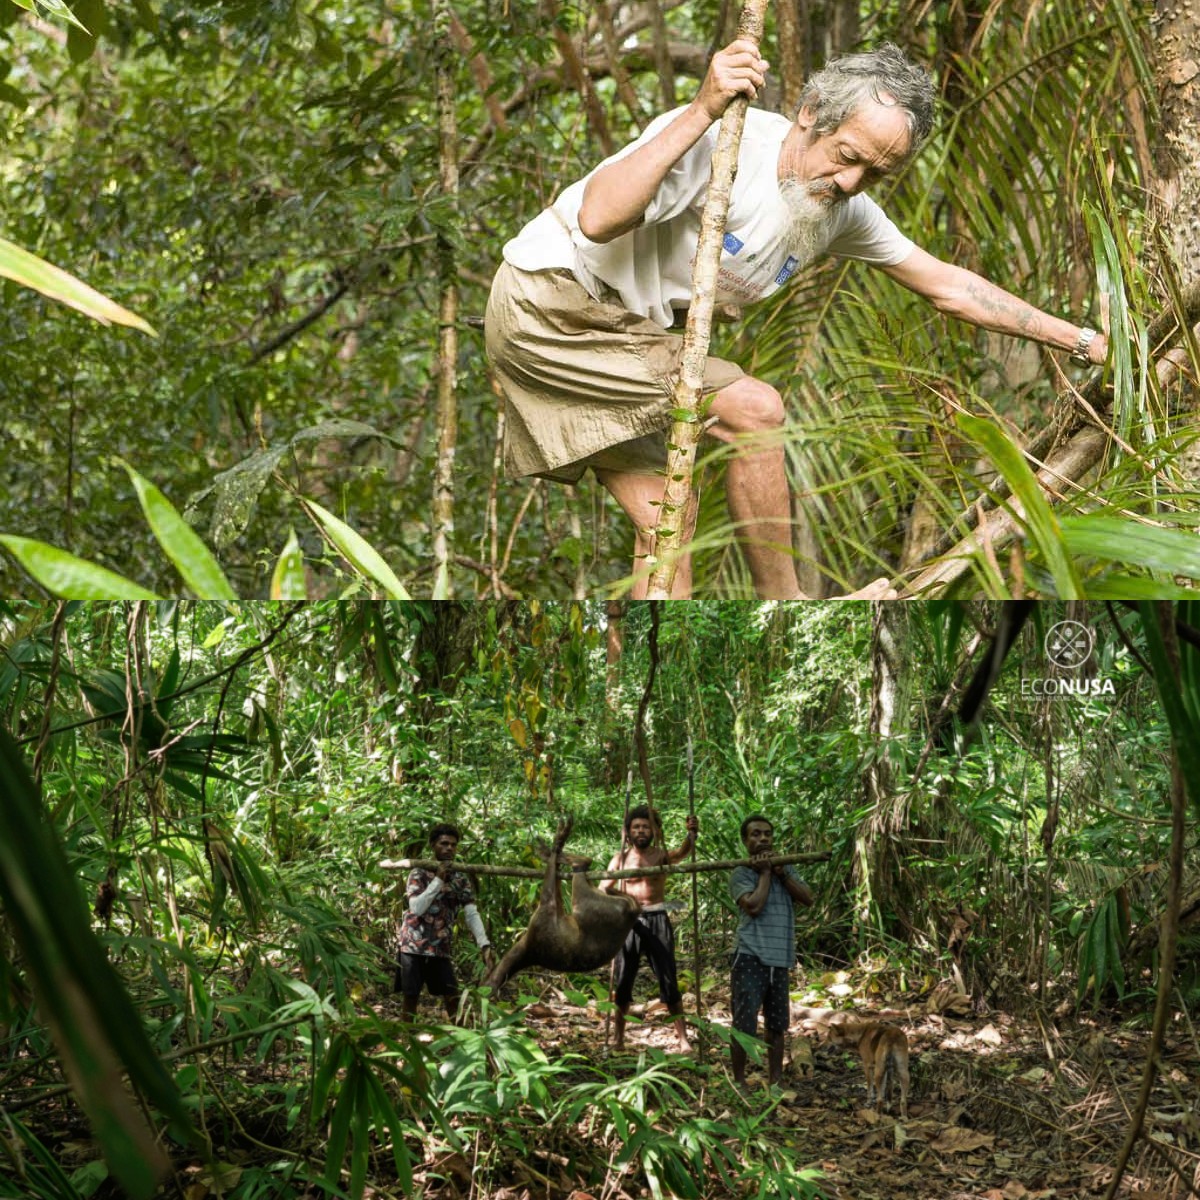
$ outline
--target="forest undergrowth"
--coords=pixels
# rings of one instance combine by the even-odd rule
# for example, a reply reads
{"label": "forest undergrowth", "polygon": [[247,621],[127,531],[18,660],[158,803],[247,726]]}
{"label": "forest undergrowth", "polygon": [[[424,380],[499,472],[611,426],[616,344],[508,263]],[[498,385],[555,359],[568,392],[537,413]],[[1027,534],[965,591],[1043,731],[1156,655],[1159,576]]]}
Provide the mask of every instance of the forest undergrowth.
{"label": "forest undergrowth", "polygon": [[[1103,1196],[1144,1067],[1147,1030],[1117,1010],[1080,1011],[1064,993],[1054,1011],[1028,1006],[1019,1015],[968,997],[947,982],[905,1003],[866,979],[798,971],[783,1088],[769,1089],[762,1054],[753,1047],[748,1090],[739,1093],[729,1076],[729,995],[718,976],[705,981],[705,1018],[696,1020],[694,991],[684,997],[694,1044],[691,1054],[676,1054],[673,1029],[662,1002],[646,997],[632,1009],[626,1050],[612,1049],[606,978],[531,975],[504,1001],[469,988],[455,1026],[426,997],[416,1023],[406,1024],[387,986],[351,984],[341,1011],[304,984],[290,981],[297,1000],[278,1007],[260,1029],[237,1029],[253,1007],[220,1000],[227,1032],[179,1059],[176,1076],[212,1154],[173,1146],[174,1194],[188,1198],[345,1195],[434,1197],[444,1200],[634,1200],[641,1197],[760,1198],[991,1200]],[[58,1071],[51,1056],[6,1062],[0,1081],[8,1108],[7,1150],[18,1158],[0,1196],[120,1197],[70,1096],[46,1099]],[[1171,1163],[1195,1160],[1200,1047],[1186,1013],[1178,1012],[1166,1043],[1147,1130],[1117,1195],[1165,1197],[1190,1194]],[[907,1031],[913,1078],[908,1120],[868,1107],[858,1058],[826,1043],[805,1017],[837,1008],[880,1018]],[[163,1027],[177,1041],[183,1024],[168,1005]]]}

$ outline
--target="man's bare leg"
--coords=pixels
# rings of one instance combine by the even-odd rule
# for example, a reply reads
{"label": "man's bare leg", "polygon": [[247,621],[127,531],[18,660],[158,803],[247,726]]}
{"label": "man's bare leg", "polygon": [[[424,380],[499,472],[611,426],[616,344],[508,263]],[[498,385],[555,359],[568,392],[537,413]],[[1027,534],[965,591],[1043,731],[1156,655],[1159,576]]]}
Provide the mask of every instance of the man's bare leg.
{"label": "man's bare leg", "polygon": [[686,1019],[682,1011],[682,1005],[678,1005],[676,1011],[672,1013],[674,1029],[676,1036],[678,1052],[686,1054],[691,1052],[691,1045],[687,1033]]}
{"label": "man's bare leg", "polygon": [[[642,475],[604,469],[596,471],[597,477],[621,507],[635,527],[635,541],[633,571],[635,581],[630,592],[631,599],[643,599],[646,595],[650,573],[646,556],[651,552],[653,536],[664,491],[663,476]],[[692,579],[690,554],[684,553],[679,558],[671,594],[672,599],[690,599]],[[685,540],[690,539],[694,531],[696,515],[696,503],[694,498],[685,531]]]}
{"label": "man's bare leg", "polygon": [[[719,419],[709,432],[721,441],[745,444],[745,449],[731,456],[726,473],[727,502],[758,596],[763,599],[809,599],[798,587],[791,547],[791,511],[783,445],[771,436],[783,426],[785,412],[778,390],[748,375],[716,393],[709,412]],[[895,594],[885,580],[878,580],[845,598],[889,598]]]}

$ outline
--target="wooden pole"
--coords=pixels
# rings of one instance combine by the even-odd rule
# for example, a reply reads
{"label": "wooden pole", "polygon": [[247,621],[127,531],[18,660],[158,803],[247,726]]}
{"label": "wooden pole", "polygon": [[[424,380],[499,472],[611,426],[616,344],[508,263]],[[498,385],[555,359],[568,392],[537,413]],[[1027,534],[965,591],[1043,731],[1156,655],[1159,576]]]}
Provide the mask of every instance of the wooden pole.
{"label": "wooden pole", "polygon": [[[629,763],[627,771],[624,806],[619,864],[623,869],[627,850],[626,835],[630,805],[633,767]],[[615,987],[616,955],[610,963],[610,974],[608,996],[608,1007],[605,1014],[605,1035],[604,1039],[605,1055],[608,1055],[610,1047],[610,1029],[612,1009],[615,999]]]}
{"label": "wooden pole", "polygon": [[[455,240],[443,232],[436,235],[440,291],[438,330],[436,423],[437,456],[433,481],[431,547],[435,571],[432,599],[449,600],[453,593],[450,570],[454,546],[454,469],[458,430],[456,363],[458,359],[458,255]],[[433,0],[434,53],[439,140],[440,190],[455,228],[461,228],[458,212],[459,199],[458,146],[454,83],[459,56],[451,39],[451,12],[449,0]]]}
{"label": "wooden pole", "polygon": [[[692,500],[692,481],[696,452],[703,426],[700,404],[709,344],[722,243],[749,98],[740,95],[730,102],[722,116],[693,269],[691,301],[684,336],[680,370],[674,393],[675,416],[668,437],[668,453],[664,493],[657,520],[649,565],[653,568],[647,586],[647,599],[670,599]],[[746,0],[736,37],[759,43],[762,37],[768,0]]]}
{"label": "wooden pole", "polygon": [[[691,880],[692,903],[694,982],[698,1023],[703,1017],[701,971],[702,967],[698,912],[698,873],[693,869]],[[689,815],[695,817],[694,786],[694,762],[692,737],[689,729],[687,739],[687,762]],[[700,1063],[705,1062],[705,1041],[703,1029],[699,1024],[697,1030]],[[697,838],[692,841],[691,864],[694,869],[697,864]]]}
{"label": "wooden pole", "polygon": [[[682,874],[733,869],[742,866],[755,866],[759,860],[744,859],[632,868],[623,870],[585,873],[591,882],[607,879],[623,879],[656,875]],[[453,866],[460,871],[489,876],[540,879],[545,876],[545,869],[526,868],[487,864],[457,863]],[[380,860],[379,868],[389,871],[405,871],[418,868],[435,870],[443,864],[435,860],[407,859],[394,860]],[[774,865],[822,862],[831,859],[830,850],[772,857],[768,860]],[[560,869],[559,878],[570,878],[572,871],[566,866]]]}

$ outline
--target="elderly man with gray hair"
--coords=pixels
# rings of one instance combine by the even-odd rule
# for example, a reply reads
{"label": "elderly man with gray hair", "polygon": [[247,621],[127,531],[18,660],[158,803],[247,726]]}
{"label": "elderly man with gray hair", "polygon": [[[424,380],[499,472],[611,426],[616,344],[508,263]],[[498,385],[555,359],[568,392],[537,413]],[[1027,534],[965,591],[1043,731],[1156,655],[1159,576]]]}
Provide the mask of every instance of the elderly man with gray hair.
{"label": "elderly man with gray hair", "polygon": [[[573,184],[505,246],[485,316],[487,352],[507,398],[504,452],[506,473],[575,483],[590,468],[635,526],[635,574],[649,552],[664,488],[665,446],[683,337],[677,328],[691,300],[692,267],[721,114],[735,96],[755,97],[768,67],[751,41],[737,40],[714,56],[695,100],[654,120],[639,138]],[[748,109],[724,236],[716,303],[746,304],[770,296],[813,259],[829,254],[866,261],[956,319],[1065,350],[1079,363],[1105,361],[1105,336],[1039,310],[973,272],[937,259],[907,239],[864,192],[907,162],[933,128],[933,85],[927,73],[889,43],[871,52],[837,57],[808,81],[795,118]],[[727,503],[757,592],[761,598],[801,599],[790,547],[790,498],[779,431],[786,415],[778,389],[722,359],[709,356],[704,381],[710,436],[735,446],[726,474]],[[684,559],[676,572],[674,595],[690,596],[690,564]],[[890,595],[880,579],[854,596]],[[647,574],[643,566],[631,595],[644,596]]]}

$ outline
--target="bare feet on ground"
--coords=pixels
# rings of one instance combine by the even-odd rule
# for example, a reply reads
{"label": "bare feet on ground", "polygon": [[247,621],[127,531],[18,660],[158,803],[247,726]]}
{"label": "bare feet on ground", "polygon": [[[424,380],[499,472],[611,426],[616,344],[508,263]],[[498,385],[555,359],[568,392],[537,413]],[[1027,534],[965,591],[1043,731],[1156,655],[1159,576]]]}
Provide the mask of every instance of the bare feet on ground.
{"label": "bare feet on ground", "polygon": [[[850,593],[826,598],[834,599],[896,600],[900,598],[900,593],[893,588],[889,580],[884,576]],[[798,593],[793,599],[808,600],[812,598],[802,593]]]}

